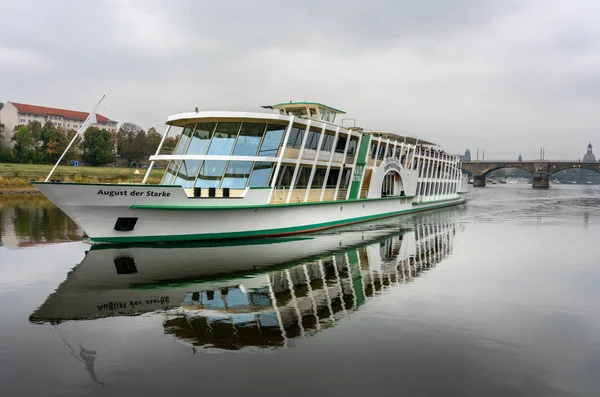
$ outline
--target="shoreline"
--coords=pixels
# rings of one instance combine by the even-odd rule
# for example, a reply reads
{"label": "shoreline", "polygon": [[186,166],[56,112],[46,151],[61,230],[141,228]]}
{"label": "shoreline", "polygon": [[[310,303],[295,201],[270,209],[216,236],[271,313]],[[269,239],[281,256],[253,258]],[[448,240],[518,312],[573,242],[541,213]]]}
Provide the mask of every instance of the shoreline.
{"label": "shoreline", "polygon": [[41,195],[40,191],[34,188],[16,188],[12,189],[4,189],[0,190],[0,196],[17,195]]}

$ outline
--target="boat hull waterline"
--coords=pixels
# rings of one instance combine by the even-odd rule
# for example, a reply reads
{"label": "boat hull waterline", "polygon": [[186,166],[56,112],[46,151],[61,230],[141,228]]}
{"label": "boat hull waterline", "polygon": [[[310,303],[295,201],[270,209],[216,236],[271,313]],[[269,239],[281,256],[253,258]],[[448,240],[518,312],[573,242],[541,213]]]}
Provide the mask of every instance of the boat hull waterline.
{"label": "boat hull waterline", "polygon": [[[286,204],[248,204],[237,206],[219,206],[220,200],[196,200],[188,198],[182,187],[170,185],[81,184],[34,182],[35,186],[77,224],[81,227],[93,243],[128,243],[217,240],[289,235],[314,231],[456,205],[464,203],[463,197],[416,202],[414,197],[404,196],[322,202],[313,202]],[[118,218],[135,218],[135,229],[128,231],[115,230]],[[268,189],[259,189],[260,194],[268,193]]]}

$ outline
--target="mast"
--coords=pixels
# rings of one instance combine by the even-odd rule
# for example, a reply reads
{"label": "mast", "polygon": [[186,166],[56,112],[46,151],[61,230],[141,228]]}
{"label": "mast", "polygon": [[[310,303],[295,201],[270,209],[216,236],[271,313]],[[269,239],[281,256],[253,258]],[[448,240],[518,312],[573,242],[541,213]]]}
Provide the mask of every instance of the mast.
{"label": "mast", "polygon": [[72,139],[71,141],[54,166],[46,178],[44,182],[48,182],[49,179],[55,170],[62,160],[65,155],[71,147],[81,132],[86,130],[91,121],[93,115],[93,123],[97,123],[96,116],[96,110],[97,108],[105,97],[103,94],[95,107],[93,109],[88,115],[86,119]]}

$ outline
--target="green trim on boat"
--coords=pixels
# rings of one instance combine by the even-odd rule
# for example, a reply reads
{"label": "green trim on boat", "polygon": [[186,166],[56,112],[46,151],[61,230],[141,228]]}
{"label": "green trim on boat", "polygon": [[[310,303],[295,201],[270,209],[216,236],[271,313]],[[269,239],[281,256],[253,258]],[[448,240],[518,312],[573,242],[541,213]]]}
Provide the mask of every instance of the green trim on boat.
{"label": "green trim on boat", "polygon": [[269,189],[273,189],[272,187],[268,186],[266,187],[249,187],[250,190],[254,190]]}
{"label": "green trim on boat", "polygon": [[346,112],[332,107],[330,106],[315,102],[287,102],[285,103],[281,103],[274,105],[271,106],[274,108],[279,107],[283,107],[291,105],[313,105],[318,106],[331,110],[340,114],[346,114]]}
{"label": "green trim on boat", "polygon": [[346,203],[361,202],[369,202],[383,200],[406,199],[411,199],[416,196],[389,196],[391,197],[373,198],[365,198],[331,201],[309,202],[292,203],[270,204],[243,205],[229,206],[194,206],[172,205],[162,205],[158,204],[152,205],[141,205],[143,204],[129,206],[131,209],[150,210],[163,210],[186,211],[219,210],[241,209],[246,210],[287,207],[325,205],[331,205],[333,204],[342,205]]}
{"label": "green trim on boat", "polygon": [[152,249],[171,249],[194,248],[234,247],[258,245],[268,245],[288,242],[314,240],[314,237],[310,236],[293,236],[291,237],[272,237],[258,238],[246,240],[195,241],[191,240],[185,241],[174,241],[169,243],[156,245],[151,245],[133,242],[118,245],[118,247],[112,244],[100,244],[92,245],[90,250],[94,251],[98,250],[130,248],[140,248],[140,247]]}
{"label": "green trim on boat", "polygon": [[458,198],[449,199],[435,200],[424,202],[414,202],[413,205],[418,206],[418,205],[422,205],[434,203],[438,203],[454,201],[455,201],[461,198],[460,197]]}
{"label": "green trim on boat", "polygon": [[360,189],[364,176],[364,171],[367,160],[368,150],[371,140],[371,135],[362,135],[360,139],[359,148],[356,157],[354,172],[352,176],[350,187],[349,199],[358,199],[360,196]]}
{"label": "green trim on boat", "polygon": [[[235,232],[198,234],[178,235],[142,236],[106,237],[99,237],[91,238],[91,242],[135,243],[133,242],[158,242],[181,241],[204,240],[221,240],[241,238],[247,238],[273,236],[300,233],[329,228],[350,224],[391,217],[398,215],[422,211],[454,205],[463,204],[463,199],[457,199],[453,202],[447,202],[419,208],[413,208],[385,213],[365,216],[321,223],[283,228]],[[270,205],[269,208],[275,205]]]}

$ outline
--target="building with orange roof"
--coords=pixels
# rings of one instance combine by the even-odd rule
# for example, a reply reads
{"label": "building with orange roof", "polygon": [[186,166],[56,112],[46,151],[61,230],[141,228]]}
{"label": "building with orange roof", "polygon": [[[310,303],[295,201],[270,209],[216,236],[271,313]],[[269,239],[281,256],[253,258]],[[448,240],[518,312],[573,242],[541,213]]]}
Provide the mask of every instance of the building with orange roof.
{"label": "building with orange roof", "polygon": [[[43,125],[48,121],[52,122],[56,127],[61,127],[66,130],[78,130],[86,119],[89,113],[85,112],[20,103],[8,101],[0,110],[0,123],[5,124],[5,145],[9,145],[15,128],[20,125],[26,125],[30,122],[37,121]],[[114,132],[117,130],[117,121],[112,120],[102,115],[98,114],[96,116],[97,122],[94,126]]]}

